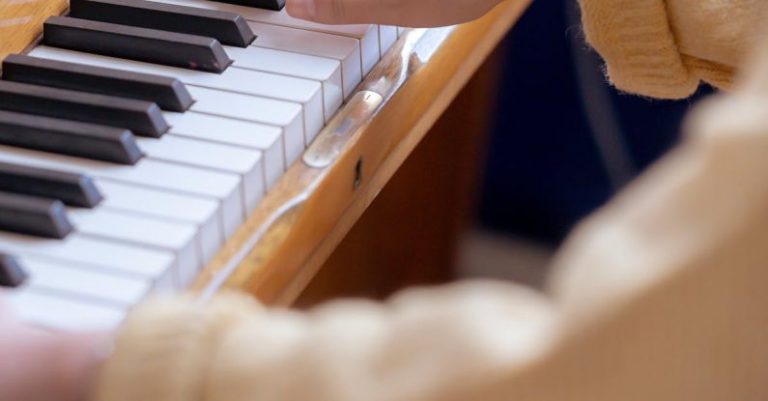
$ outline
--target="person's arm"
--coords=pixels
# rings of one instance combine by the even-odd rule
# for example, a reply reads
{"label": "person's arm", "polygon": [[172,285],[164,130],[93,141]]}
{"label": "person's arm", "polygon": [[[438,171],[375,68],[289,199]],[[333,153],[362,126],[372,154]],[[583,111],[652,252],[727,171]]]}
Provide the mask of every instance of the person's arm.
{"label": "person's arm", "polygon": [[286,7],[289,14],[295,17],[328,24],[340,24],[373,23],[413,27],[427,27],[449,25],[469,21],[480,17],[499,4],[502,0],[421,0],[417,1],[409,0],[287,0]]}
{"label": "person's arm", "polygon": [[[718,1],[714,0],[578,0],[581,6],[584,32],[587,40],[605,60],[607,77],[620,90],[653,98],[678,99],[690,96],[703,81],[722,89],[730,88],[735,71],[752,45],[761,21],[764,2],[749,0]],[[502,0],[287,0],[286,9],[294,17],[330,24],[371,23],[416,27],[425,27],[456,24],[480,17],[499,4]]]}
{"label": "person's arm", "polygon": [[[768,171],[768,86],[762,70],[759,79],[738,93],[707,102],[688,121],[688,140],[599,213],[580,226],[559,255],[550,297],[511,284],[491,283],[460,284],[436,289],[408,290],[386,303],[340,300],[307,312],[267,309],[242,296],[224,296],[205,306],[179,299],[149,303],[135,310],[117,337],[115,353],[104,369],[96,401],[164,400],[237,401],[423,401],[517,399],[515,373],[545,359],[561,337],[597,317],[609,315],[639,291],[672,274],[705,263],[708,269],[732,269],[735,255],[761,255],[768,233],[764,220],[768,194],[768,181],[762,172]],[[578,393],[578,382],[568,381],[569,369],[553,371],[553,382],[561,381]],[[740,262],[761,269],[761,258],[742,257]],[[537,388],[536,394],[560,395],[558,388]],[[612,344],[620,361],[622,344],[619,339]],[[523,388],[521,400],[559,398],[549,397],[527,398]],[[589,395],[575,394],[568,399],[589,399]],[[588,379],[594,384],[606,378],[593,376]]]}
{"label": "person's arm", "polygon": [[181,299],[162,300],[148,303],[134,311],[117,337],[115,352],[103,372],[97,401],[174,400],[229,401],[344,400],[417,400],[464,389],[493,378],[535,357],[549,343],[554,317],[551,306],[542,294],[512,284],[492,283],[464,283],[437,289],[408,290],[385,303],[349,300],[334,302],[307,312],[265,309],[244,296],[230,295],[220,296],[207,306]]}
{"label": "person's arm", "polygon": [[[335,303],[309,313],[267,311],[243,300],[220,299],[207,308],[180,300],[144,305],[134,313],[120,335],[116,352],[102,376],[98,401],[114,401],[143,399],[223,401],[289,399],[300,400],[296,394],[309,394],[304,399],[361,400],[376,394],[376,400],[413,399],[406,396],[433,391],[447,391],[471,382],[479,373],[497,373],[521,363],[546,344],[555,312],[544,298],[513,286],[493,285],[412,292],[386,304],[351,302]],[[634,270],[638,266],[626,264],[649,256],[657,240],[641,236],[674,223],[682,229],[681,220],[665,219],[666,213],[697,211],[688,204],[671,202],[675,184],[646,195],[646,199],[662,200],[647,208],[638,208],[621,220],[605,217],[605,222],[592,224],[570,243],[554,293],[565,306],[601,303],[608,294],[587,291],[581,280],[623,280],[633,276],[614,273],[623,267]],[[681,172],[694,175],[685,182],[704,190],[712,174],[695,157],[689,166],[700,168]],[[617,246],[633,248],[639,259],[615,258],[618,253],[604,252]],[[585,26],[598,23],[602,15],[586,12]],[[603,215],[621,216],[628,206],[622,205]],[[613,227],[619,235],[607,235],[600,227]],[[641,232],[631,228],[636,220],[645,228]],[[445,364],[447,354],[462,363]],[[699,217],[704,223],[711,214],[705,209]],[[725,184],[739,183],[735,178],[725,177]],[[600,49],[611,66],[610,52]],[[660,226],[651,225],[654,216],[661,220]],[[687,239],[685,231],[673,239]],[[709,145],[695,149],[711,152]],[[692,205],[701,205],[700,199],[692,199]],[[672,29],[677,38],[685,34]]]}

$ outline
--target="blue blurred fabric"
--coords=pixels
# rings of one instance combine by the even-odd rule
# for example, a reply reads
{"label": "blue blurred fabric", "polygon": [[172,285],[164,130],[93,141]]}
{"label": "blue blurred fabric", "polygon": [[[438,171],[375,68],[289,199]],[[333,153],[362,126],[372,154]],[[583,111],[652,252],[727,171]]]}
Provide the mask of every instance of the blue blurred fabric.
{"label": "blue blurred fabric", "polygon": [[[595,58],[594,69],[600,69],[599,61],[581,40],[581,28],[568,20],[578,20],[578,15],[570,14],[576,7],[570,0],[534,0],[531,7],[501,45],[504,56],[504,76],[499,90],[479,210],[479,222],[486,228],[554,243],[559,242],[579,220],[606,202],[618,188],[611,180],[605,160],[596,142],[585,111],[575,66],[575,59],[582,57]],[[598,85],[604,85],[610,106],[600,112],[611,113],[621,128],[616,133],[625,145],[627,162],[638,173],[658,158],[678,141],[681,120],[693,101],[658,101],[618,93],[599,77]],[[706,89],[696,96],[707,94]]]}

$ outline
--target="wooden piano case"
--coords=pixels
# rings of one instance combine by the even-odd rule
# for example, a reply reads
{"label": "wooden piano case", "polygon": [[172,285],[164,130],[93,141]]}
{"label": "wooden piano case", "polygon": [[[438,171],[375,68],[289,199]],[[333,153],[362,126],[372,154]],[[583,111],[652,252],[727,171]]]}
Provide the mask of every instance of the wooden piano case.
{"label": "wooden piano case", "polygon": [[[393,49],[358,88],[360,92],[350,99],[301,160],[294,164],[200,276],[192,289],[210,294],[221,288],[245,289],[269,304],[291,304],[304,290],[355,223],[381,192],[387,197],[376,210],[392,210],[393,201],[397,203],[399,227],[372,216],[358,226],[356,238],[366,238],[367,250],[372,252],[371,242],[376,241],[397,250],[391,238],[406,237],[412,228],[401,225],[423,216],[425,197],[412,197],[414,187],[429,188],[423,194],[432,196],[432,205],[447,205],[421,223],[422,230],[450,220],[453,234],[433,243],[430,262],[420,265],[447,265],[440,255],[449,255],[456,241],[458,228],[470,207],[467,196],[473,183],[465,168],[456,168],[455,174],[464,174],[463,186],[458,186],[454,174],[444,174],[440,182],[425,169],[440,159],[447,165],[470,168],[475,165],[484,132],[483,126],[495,70],[493,63],[466,89],[462,107],[445,116],[453,116],[441,131],[459,132],[450,142],[419,152],[410,158],[411,172],[420,172],[429,184],[417,186],[412,174],[403,173],[385,190],[387,184],[486,59],[528,4],[524,1],[504,3],[482,20],[457,27],[423,30],[407,30]],[[46,17],[66,11],[67,1],[1,1],[0,6],[0,58],[8,53],[21,51],[36,39]],[[411,276],[411,282],[435,281],[445,273],[441,269],[420,272],[402,264],[401,273],[378,277],[381,269],[362,269],[368,282],[383,283],[396,277]],[[361,290],[349,287],[353,280],[325,280],[304,297],[304,304],[333,295],[343,290],[348,293]],[[351,257],[385,261],[354,246],[343,246],[335,256],[336,265],[352,266]],[[386,235],[373,229],[389,223]],[[444,137],[436,127],[430,137]],[[336,277],[350,277],[343,267]],[[390,289],[403,284],[398,281],[389,285]],[[338,126],[346,127],[346,132],[338,133]]]}

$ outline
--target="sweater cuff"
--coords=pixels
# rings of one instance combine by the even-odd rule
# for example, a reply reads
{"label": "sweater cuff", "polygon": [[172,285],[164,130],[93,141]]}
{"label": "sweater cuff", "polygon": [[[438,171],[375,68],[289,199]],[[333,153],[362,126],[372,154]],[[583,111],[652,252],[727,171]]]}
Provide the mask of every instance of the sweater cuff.
{"label": "sweater cuff", "polygon": [[657,98],[672,99],[684,98],[690,95],[697,89],[699,82],[698,78],[688,70],[676,45],[663,0],[580,0],[584,30],[587,40],[602,57],[606,63],[608,78],[619,90]]}
{"label": "sweater cuff", "polygon": [[102,370],[94,399],[98,401],[126,401],[149,400],[178,401],[198,400],[204,391],[208,374],[208,363],[216,352],[220,337],[228,328],[256,315],[262,309],[249,297],[228,294],[218,296],[209,304],[202,305],[189,297],[154,300],[139,306],[127,318],[117,335],[113,354]]}

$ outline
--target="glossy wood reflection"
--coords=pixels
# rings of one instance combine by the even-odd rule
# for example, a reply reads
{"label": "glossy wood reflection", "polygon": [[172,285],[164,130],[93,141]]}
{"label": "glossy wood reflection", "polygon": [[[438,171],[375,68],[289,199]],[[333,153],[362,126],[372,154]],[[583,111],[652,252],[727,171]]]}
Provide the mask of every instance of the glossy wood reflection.
{"label": "glossy wood reflection", "polygon": [[494,111],[494,104],[502,58],[494,55],[485,62],[387,184],[335,250],[297,302],[297,306],[306,307],[339,296],[359,296],[381,299],[404,287],[410,286],[442,283],[452,279],[461,236],[471,224],[475,206],[475,197],[489,133],[489,118]]}
{"label": "glossy wood reflection", "polygon": [[[354,135],[334,164],[325,170],[312,169],[300,163],[294,164],[199,279],[196,288],[203,289],[227,268],[230,261],[247,247],[247,254],[226,281],[226,287],[244,289],[273,304],[290,304],[297,298],[350,229],[473,75],[527,6],[527,2],[506,1],[480,20],[457,27],[441,44],[430,60],[389,99],[380,111],[358,134]],[[364,164],[360,186],[354,187],[356,166],[360,160]],[[386,76],[388,71],[374,71],[366,83],[375,85],[382,75]],[[257,230],[263,230],[257,243],[248,242]],[[407,68],[418,66],[419,58],[410,57]],[[274,211],[282,207],[282,212],[276,217]],[[388,64],[385,58],[381,68],[386,69]],[[395,51],[389,57],[398,57]]]}

